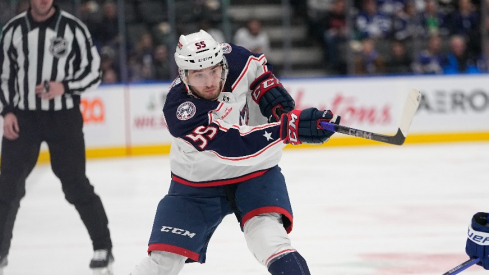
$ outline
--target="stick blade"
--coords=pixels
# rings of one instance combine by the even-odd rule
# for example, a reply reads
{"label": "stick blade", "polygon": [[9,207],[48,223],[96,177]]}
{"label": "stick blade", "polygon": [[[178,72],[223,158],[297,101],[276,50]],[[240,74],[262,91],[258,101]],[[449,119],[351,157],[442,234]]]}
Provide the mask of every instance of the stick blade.
{"label": "stick blade", "polygon": [[412,89],[409,93],[402,113],[400,126],[399,128],[402,133],[404,137],[406,137],[414,116],[419,106],[421,98],[421,93],[416,89]]}

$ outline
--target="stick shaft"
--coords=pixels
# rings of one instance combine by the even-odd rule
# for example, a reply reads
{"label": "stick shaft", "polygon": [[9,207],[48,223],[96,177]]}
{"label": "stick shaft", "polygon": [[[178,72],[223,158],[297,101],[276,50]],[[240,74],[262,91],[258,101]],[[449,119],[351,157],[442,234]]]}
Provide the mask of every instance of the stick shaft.
{"label": "stick shaft", "polygon": [[402,145],[404,142],[406,137],[403,134],[399,128],[395,136],[389,136],[376,133],[370,132],[349,127],[341,125],[337,125],[332,123],[326,122],[320,122],[322,129],[335,132],[341,133],[347,135],[358,137],[362,138],[381,142],[391,144],[398,145]]}
{"label": "stick shaft", "polygon": [[480,261],[480,259],[476,257],[477,258],[471,258],[468,260],[455,267],[448,271],[443,274],[444,275],[453,275],[458,274],[466,269]]}
{"label": "stick shaft", "polygon": [[347,135],[368,139],[385,143],[397,145],[402,145],[406,138],[410,125],[421,100],[421,94],[417,89],[412,89],[408,94],[407,101],[406,99],[401,117],[401,123],[395,135],[391,136],[370,132],[349,127],[341,125],[335,125],[330,123],[324,122],[320,123],[321,127],[325,130],[337,132]]}
{"label": "stick shaft", "polygon": [[[401,118],[401,124],[397,131],[395,135],[391,136],[370,132],[349,127],[341,125],[337,125],[329,122],[321,121],[320,124],[321,128],[328,131],[341,133],[347,135],[376,141],[391,144],[398,145],[402,145],[406,138],[410,125],[421,100],[421,94],[417,89],[412,89],[409,93],[406,101],[404,107],[403,112]],[[276,111],[278,116],[281,116],[285,111],[278,107]]]}

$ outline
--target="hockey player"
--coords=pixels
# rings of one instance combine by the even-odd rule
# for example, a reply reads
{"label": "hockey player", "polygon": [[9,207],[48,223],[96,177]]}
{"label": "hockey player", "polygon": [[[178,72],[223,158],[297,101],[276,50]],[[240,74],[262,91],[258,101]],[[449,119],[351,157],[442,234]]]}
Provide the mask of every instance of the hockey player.
{"label": "hockey player", "polygon": [[328,110],[320,111],[315,108],[296,110],[294,101],[271,71],[271,67],[263,54],[255,54],[240,46],[225,43],[219,44],[205,31],[180,36],[174,58],[179,68],[179,76],[171,85],[163,110],[170,133],[174,137],[170,155],[172,181],[168,193],[160,202],[158,206],[149,243],[148,254],[133,271],[131,275],[178,274],[186,262],[205,262],[207,245],[213,233],[224,217],[234,212],[239,222],[249,249],[256,259],[272,274],[310,274],[306,261],[292,246],[288,236],[293,226],[293,216],[284,178],[278,165],[284,144],[322,143],[328,140],[334,132],[318,129],[318,123],[322,120],[339,124],[340,118]]}
{"label": "hockey player", "polygon": [[468,256],[472,258],[475,257],[479,258],[480,260],[477,264],[483,267],[484,269],[489,270],[489,224],[488,220],[489,214],[487,213],[479,212],[474,215],[469,226],[468,231],[468,238],[466,244],[466,252]]}

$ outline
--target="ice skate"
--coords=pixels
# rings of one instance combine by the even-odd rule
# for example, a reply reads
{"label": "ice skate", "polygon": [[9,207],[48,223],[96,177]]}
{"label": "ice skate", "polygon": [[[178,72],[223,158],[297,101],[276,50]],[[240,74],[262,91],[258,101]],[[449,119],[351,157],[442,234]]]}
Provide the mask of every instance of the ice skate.
{"label": "ice skate", "polygon": [[7,265],[8,263],[7,256],[0,256],[0,275],[3,275],[3,270]]}
{"label": "ice skate", "polygon": [[[93,271],[93,275],[113,275],[113,271],[112,264],[114,260],[114,258],[112,254],[111,249],[99,249],[101,250],[96,250],[94,251],[94,255],[90,263],[90,267]],[[2,275],[1,272],[0,275]]]}

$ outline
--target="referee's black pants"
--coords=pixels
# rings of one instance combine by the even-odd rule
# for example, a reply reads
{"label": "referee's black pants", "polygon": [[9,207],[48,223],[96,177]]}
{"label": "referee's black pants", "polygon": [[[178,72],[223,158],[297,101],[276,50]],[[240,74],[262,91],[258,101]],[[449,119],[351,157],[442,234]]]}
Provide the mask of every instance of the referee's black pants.
{"label": "referee's black pants", "polygon": [[78,107],[68,110],[50,112],[46,111],[15,111],[20,129],[19,137],[14,140],[2,139],[0,174],[0,256],[8,255],[12,237],[14,222],[20,205],[20,201],[25,194],[25,185],[26,179],[33,169],[39,156],[41,142],[45,141],[49,148],[52,169],[55,175],[60,179],[65,197],[68,202],[74,205],[87,229],[91,239],[94,250],[112,247],[107,217],[101,200],[86,176],[86,166],[85,147],[83,131],[83,119]]}

